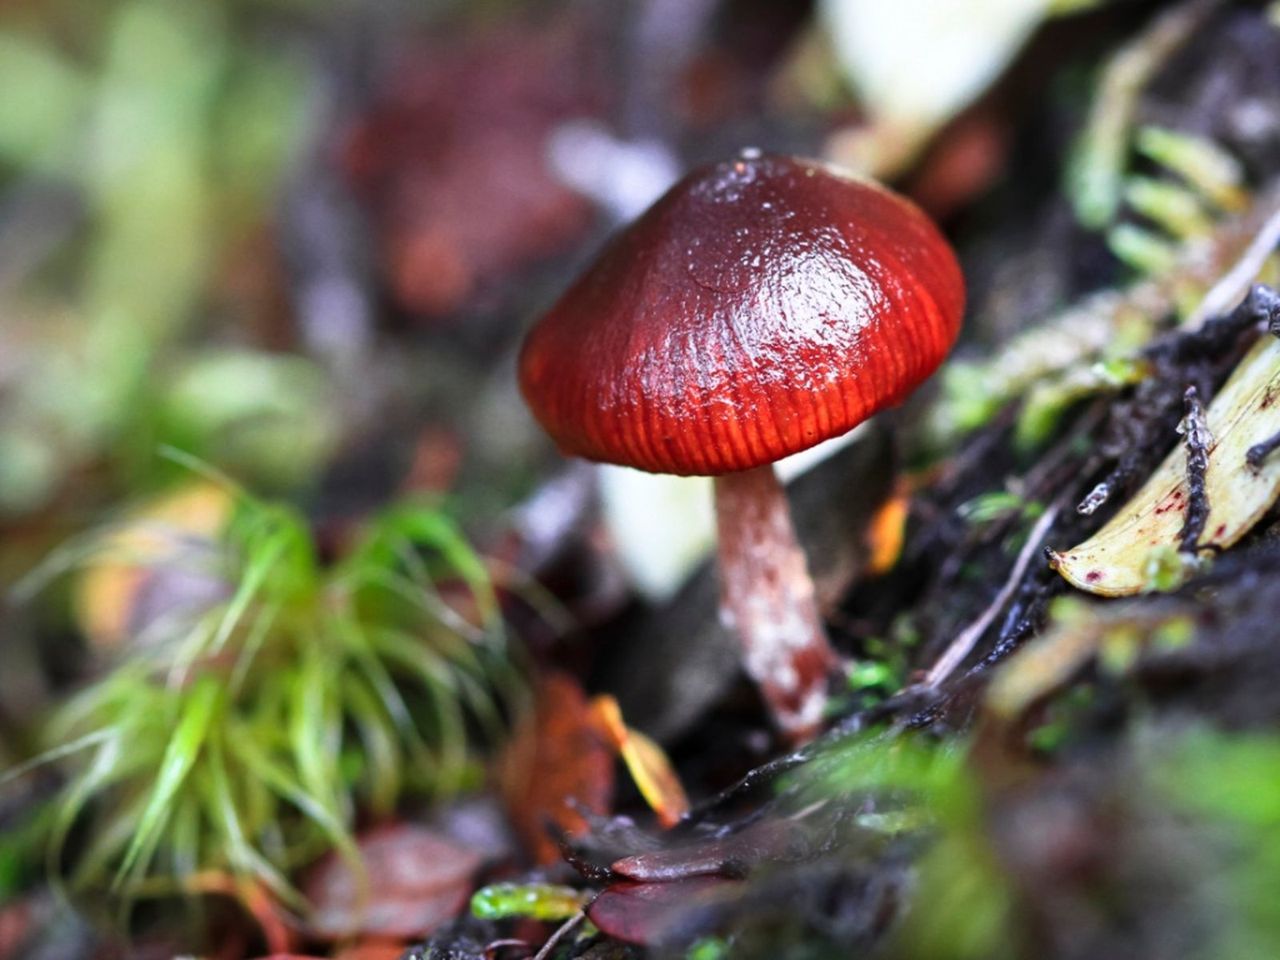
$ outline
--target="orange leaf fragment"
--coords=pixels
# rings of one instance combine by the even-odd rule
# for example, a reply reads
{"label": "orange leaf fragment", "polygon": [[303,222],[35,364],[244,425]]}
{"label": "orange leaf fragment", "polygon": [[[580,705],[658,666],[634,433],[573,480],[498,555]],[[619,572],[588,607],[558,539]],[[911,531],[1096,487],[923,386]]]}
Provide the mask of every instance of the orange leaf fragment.
{"label": "orange leaf fragment", "polygon": [[614,762],[611,750],[602,737],[580,685],[568,674],[552,672],[542,675],[535,692],[534,710],[522,720],[499,766],[502,793],[512,823],[520,838],[539,863],[559,863],[561,853],[547,831],[548,820],[571,837],[581,835],[589,827],[580,810],[603,814],[609,811],[614,785]]}
{"label": "orange leaf fragment", "polygon": [[190,558],[196,545],[212,543],[227,522],[235,505],[230,491],[207,481],[195,481],[149,501],[104,537],[76,587],[76,616],[87,637],[101,650],[119,647],[132,631],[135,603],[153,572],[167,565],[183,572],[193,568]]}
{"label": "orange leaf fragment", "polygon": [[892,569],[900,557],[904,545],[906,521],[908,517],[910,501],[909,494],[904,485],[900,483],[897,488],[872,516],[866,534],[866,540],[869,553],[866,572],[873,576],[885,573]]}
{"label": "orange leaf fragment", "polygon": [[644,799],[655,812],[663,827],[672,827],[688,812],[689,803],[679,778],[662,748],[644,734],[626,726],[616,699],[610,695],[599,695],[591,702],[591,710],[609,742],[622,758]]}
{"label": "orange leaf fragment", "polygon": [[213,869],[193,873],[182,879],[182,888],[188,894],[227,896],[238,901],[258,925],[267,946],[274,956],[293,956],[289,951],[298,944],[297,933],[287,920],[285,912],[269,892],[255,879],[237,877],[226,871]]}

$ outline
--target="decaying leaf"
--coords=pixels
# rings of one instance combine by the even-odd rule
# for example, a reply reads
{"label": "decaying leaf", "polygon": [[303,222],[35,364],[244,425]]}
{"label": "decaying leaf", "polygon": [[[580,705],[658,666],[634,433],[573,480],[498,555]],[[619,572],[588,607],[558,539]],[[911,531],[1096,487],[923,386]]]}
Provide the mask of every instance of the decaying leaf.
{"label": "decaying leaf", "polygon": [[314,934],[330,941],[360,934],[392,938],[422,937],[451,918],[464,906],[471,892],[472,878],[482,862],[478,854],[419,826],[400,824],[375,830],[360,838],[357,845],[365,866],[363,877],[338,854],[330,854],[313,873],[306,891],[316,910],[310,925]]}
{"label": "decaying leaf", "polygon": [[176,586],[185,587],[185,595],[178,600],[193,598],[192,585],[201,574],[192,557],[202,544],[206,547],[228,521],[234,504],[230,491],[207,481],[193,482],[148,503],[105,536],[77,586],[77,616],[87,636],[101,649],[117,648],[134,629],[138,605],[152,573],[164,574],[172,581],[186,576],[182,585],[171,584],[170,594],[180,593]]}
{"label": "decaying leaf", "polygon": [[[802,859],[815,853],[823,840],[815,834],[814,825],[807,822],[807,818],[787,819],[781,817],[762,819],[724,837],[716,837],[651,851],[644,851],[617,860],[609,866],[614,875],[638,882],[670,882],[697,876],[717,876],[740,875],[762,863]],[[821,810],[813,819],[820,822],[816,834],[822,834],[822,827],[831,827]]]}
{"label": "decaying leaf", "polygon": [[587,917],[603,932],[624,941],[644,945],[660,944],[671,933],[680,929],[690,915],[738,886],[739,882],[716,877],[697,877],[665,883],[644,883],[622,882],[611,885],[587,908]]}
{"label": "decaying leaf", "polygon": [[[1207,410],[1207,424],[1212,438],[1205,481],[1210,511],[1200,549],[1223,550],[1234,544],[1258,521],[1280,494],[1280,457],[1268,459],[1255,470],[1245,462],[1248,448],[1280,431],[1280,345],[1280,340],[1267,336],[1246,355]],[[1105,596],[1133,595],[1149,587],[1153,562],[1177,547],[1187,508],[1186,451],[1180,443],[1139,491],[1108,524],[1087,541],[1063,553],[1052,555],[1051,563],[1062,576],[1079,589]]]}
{"label": "decaying leaf", "polygon": [[534,708],[517,731],[500,766],[504,799],[520,838],[540,863],[559,863],[560,851],[547,830],[549,822],[572,837],[585,832],[588,826],[580,810],[605,814],[611,801],[614,782],[614,758],[593,717],[586,698],[577,682],[567,674],[549,673],[540,678]]}
{"label": "decaying leaf", "polygon": [[664,751],[647,736],[626,726],[616,699],[609,695],[601,695],[592,700],[591,709],[608,741],[619,753],[644,799],[655,812],[664,828],[674,826],[689,809],[688,799],[678,777]]}

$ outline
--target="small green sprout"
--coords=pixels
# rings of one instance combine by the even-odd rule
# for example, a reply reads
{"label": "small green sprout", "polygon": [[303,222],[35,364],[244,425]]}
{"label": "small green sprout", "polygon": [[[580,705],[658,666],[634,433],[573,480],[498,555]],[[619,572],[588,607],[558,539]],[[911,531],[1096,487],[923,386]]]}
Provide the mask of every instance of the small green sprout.
{"label": "small green sprout", "polygon": [[1166,273],[1176,261],[1176,251],[1174,246],[1160,234],[1126,222],[1117,225],[1109,230],[1106,237],[1109,249],[1121,261],[1136,272],[1145,275]]}
{"label": "small green sprout", "polygon": [[849,693],[845,697],[833,699],[828,705],[830,717],[838,717],[854,709],[863,709],[881,701],[903,686],[909,669],[908,652],[920,640],[908,614],[894,621],[890,637],[868,636],[862,642],[864,658],[850,666],[846,672],[845,681]]}
{"label": "small green sprout", "polygon": [[706,937],[696,941],[691,945],[686,953],[686,960],[723,960],[730,956],[731,945],[728,940],[718,937]]}
{"label": "small green sprout", "polygon": [[1155,126],[1146,126],[1138,131],[1135,143],[1138,152],[1181,178],[1202,196],[1225,212],[1238,212],[1247,206],[1248,198],[1244,186],[1244,170],[1239,160],[1211,140],[1185,133]]}
{"label": "small green sprout", "polygon": [[897,675],[893,668],[885,663],[874,661],[866,661],[854,665],[847,671],[846,682],[852,690],[859,691],[877,687],[892,689],[897,682]]}
{"label": "small green sprout", "polygon": [[543,883],[498,883],[481,888],[471,897],[470,908],[473,916],[486,920],[498,920],[518,917],[550,922],[567,920],[580,912],[586,905],[590,895],[567,886]]}
{"label": "small green sprout", "polygon": [[1029,505],[1022,495],[1010,491],[1000,490],[978,495],[959,506],[957,512],[964,519],[977,527],[999,520],[1007,519],[1017,514],[1025,514]]}
{"label": "small green sprout", "polygon": [[1173,544],[1164,544],[1149,550],[1142,565],[1143,587],[1144,592],[1170,592],[1180,587],[1199,566],[1200,561],[1181,551]]}
{"label": "small green sprout", "polygon": [[1168,181],[1136,176],[1128,179],[1125,186],[1125,199],[1129,206],[1137,213],[1147,218],[1167,233],[1181,241],[1208,234],[1214,225],[1198,196],[1187,188]]}

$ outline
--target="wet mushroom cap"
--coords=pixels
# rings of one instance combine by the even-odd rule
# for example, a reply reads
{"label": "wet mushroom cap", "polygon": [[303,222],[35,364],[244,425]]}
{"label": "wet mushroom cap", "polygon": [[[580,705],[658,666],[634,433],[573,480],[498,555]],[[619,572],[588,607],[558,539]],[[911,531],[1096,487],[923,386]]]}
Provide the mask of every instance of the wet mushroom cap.
{"label": "wet mushroom cap", "polygon": [[876,183],[844,175],[818,162],[779,156],[744,155],[740,158],[695,170],[609,243],[597,260],[536,325],[525,341],[519,364],[520,388],[536,417],[567,454],[669,474],[718,475],[767,464],[850,430],[877,411],[900,402],[939,366],[958,334],[964,302],[963,278],[950,247],[930,220],[913,204]]}

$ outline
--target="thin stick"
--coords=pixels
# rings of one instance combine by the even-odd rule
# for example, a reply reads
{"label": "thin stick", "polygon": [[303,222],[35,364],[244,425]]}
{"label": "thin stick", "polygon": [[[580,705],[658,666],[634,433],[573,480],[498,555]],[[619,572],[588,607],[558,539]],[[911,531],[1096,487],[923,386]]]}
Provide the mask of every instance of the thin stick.
{"label": "thin stick", "polygon": [[585,911],[580,910],[556,930],[532,958],[532,960],[546,960],[561,940],[585,921]]}
{"label": "thin stick", "polygon": [[1260,469],[1263,463],[1280,445],[1280,432],[1250,447],[1246,453],[1246,461],[1249,467],[1256,471]]}
{"label": "thin stick", "polygon": [[1034,525],[1025,544],[1016,559],[1006,583],[983,613],[957,636],[927,674],[924,682],[927,687],[937,687],[960,665],[1014,594],[1028,568],[1033,557],[1038,555],[1040,544],[1059,513],[1059,504],[1054,504],[1049,507]]}
{"label": "thin stick", "polygon": [[1205,295],[1199,305],[1186,319],[1181,326],[1185,329],[1193,329],[1203,324],[1206,319],[1227,313],[1233,303],[1240,299],[1242,293],[1260,272],[1266,260],[1280,244],[1280,206],[1270,213],[1258,230],[1253,239],[1228,272],[1220,278]]}

